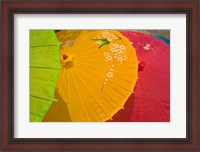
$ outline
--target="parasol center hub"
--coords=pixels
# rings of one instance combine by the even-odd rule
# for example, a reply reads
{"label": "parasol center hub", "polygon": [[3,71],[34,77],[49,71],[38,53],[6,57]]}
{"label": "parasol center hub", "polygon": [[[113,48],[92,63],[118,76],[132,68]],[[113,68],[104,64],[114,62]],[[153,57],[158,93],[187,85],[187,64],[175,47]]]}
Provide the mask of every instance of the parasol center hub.
{"label": "parasol center hub", "polygon": [[63,54],[62,58],[63,56],[63,60],[65,60],[69,57],[67,56],[69,55]]}
{"label": "parasol center hub", "polygon": [[143,71],[145,67],[145,62],[143,61],[141,61],[138,66],[138,71]]}
{"label": "parasol center hub", "polygon": [[70,62],[72,62],[74,60],[75,56],[74,54],[62,54],[61,58],[61,62],[65,64],[65,63]]}

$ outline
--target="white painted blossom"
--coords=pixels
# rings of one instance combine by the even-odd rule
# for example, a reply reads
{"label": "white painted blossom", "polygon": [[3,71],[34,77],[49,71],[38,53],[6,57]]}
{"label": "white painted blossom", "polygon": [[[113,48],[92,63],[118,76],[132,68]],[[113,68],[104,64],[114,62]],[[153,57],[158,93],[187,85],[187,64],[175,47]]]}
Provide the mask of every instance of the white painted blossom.
{"label": "white painted blossom", "polygon": [[118,39],[118,37],[112,33],[110,33],[107,31],[102,31],[101,33],[103,38],[105,38],[109,41],[112,41]]}
{"label": "white painted blossom", "polygon": [[123,59],[126,60],[127,60],[128,57],[125,55],[123,55]]}
{"label": "white painted blossom", "polygon": [[[96,38],[96,42],[94,42],[98,44],[102,44],[104,43],[103,39],[107,39],[110,43],[109,44],[110,49],[103,53],[105,60],[103,61],[110,63],[112,61],[111,67],[109,71],[107,72],[106,77],[104,81],[104,85],[106,85],[110,78],[111,79],[113,77],[114,73],[114,63],[118,63],[117,62],[121,64],[128,58],[126,54],[127,53],[125,45],[113,42],[112,41],[120,38],[115,35],[115,34],[110,33],[106,30],[101,32],[101,36],[94,37],[95,40]],[[148,48],[148,45],[147,46]]]}
{"label": "white painted blossom", "polygon": [[146,47],[151,47],[150,44],[146,44]]}
{"label": "white painted blossom", "polygon": [[123,57],[122,56],[118,56],[117,60],[120,62],[124,61],[123,60]]}
{"label": "white painted blossom", "polygon": [[94,42],[97,44],[100,44],[100,46],[103,42],[99,40],[99,41]]}
{"label": "white painted blossom", "polygon": [[112,60],[112,56],[111,55],[107,55],[109,56],[106,56],[106,58],[108,61]]}
{"label": "white painted blossom", "polygon": [[111,52],[112,57],[121,63],[125,60],[127,60],[127,56],[125,55],[126,53],[126,48],[123,44],[113,43],[110,45],[110,50],[112,53]]}
{"label": "white painted blossom", "polygon": [[150,50],[150,48],[145,46],[145,47],[142,48],[145,50]]}
{"label": "white painted blossom", "polygon": [[110,71],[106,74],[108,78],[114,77],[113,76],[113,72]]}
{"label": "white painted blossom", "polygon": [[152,50],[151,45],[150,44],[146,44],[143,48],[143,49],[149,51],[147,50]]}
{"label": "white painted blossom", "polygon": [[125,50],[125,46],[124,45],[120,45],[120,49],[123,50]]}

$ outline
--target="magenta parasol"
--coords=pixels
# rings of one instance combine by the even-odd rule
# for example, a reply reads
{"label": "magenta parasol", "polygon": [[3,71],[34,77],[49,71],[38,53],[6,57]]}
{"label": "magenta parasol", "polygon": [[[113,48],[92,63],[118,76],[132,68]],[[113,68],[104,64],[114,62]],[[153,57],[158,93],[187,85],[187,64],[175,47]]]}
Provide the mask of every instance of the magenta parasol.
{"label": "magenta parasol", "polygon": [[139,32],[127,31],[120,32],[129,39],[136,50],[139,62],[139,78],[135,87],[135,92],[128,100],[125,106],[125,110],[123,112],[122,110],[113,117],[113,121],[126,121],[137,122],[170,122],[170,47],[165,43],[159,39],[154,37],[149,34]]}

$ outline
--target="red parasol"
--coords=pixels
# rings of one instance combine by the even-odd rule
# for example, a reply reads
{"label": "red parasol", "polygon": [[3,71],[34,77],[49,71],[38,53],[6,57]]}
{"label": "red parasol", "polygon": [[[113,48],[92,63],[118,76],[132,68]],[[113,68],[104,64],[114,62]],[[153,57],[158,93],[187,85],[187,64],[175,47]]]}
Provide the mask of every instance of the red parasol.
{"label": "red parasol", "polygon": [[162,41],[148,34],[141,33],[141,32],[124,31],[120,32],[129,39],[134,47],[135,47],[139,62],[139,78],[135,87],[135,92],[128,100],[124,111],[122,110],[113,117],[113,121],[127,121],[136,122],[170,122],[170,49],[168,45]]}

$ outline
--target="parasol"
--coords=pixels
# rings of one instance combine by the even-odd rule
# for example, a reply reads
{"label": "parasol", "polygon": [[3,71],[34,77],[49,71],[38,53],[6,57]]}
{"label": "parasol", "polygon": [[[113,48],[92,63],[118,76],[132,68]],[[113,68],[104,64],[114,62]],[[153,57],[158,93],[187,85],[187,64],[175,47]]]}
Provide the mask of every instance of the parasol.
{"label": "parasol", "polygon": [[166,121],[170,121],[170,50],[169,46],[162,41],[148,34],[137,32],[122,32],[122,34],[128,38],[136,49],[137,55],[140,63],[139,66],[139,78],[136,87],[135,86],[134,103],[135,107],[132,113],[131,121],[158,121],[156,122],[162,121],[162,122]]}
{"label": "parasol", "polygon": [[59,71],[60,71],[60,61],[59,57],[60,43],[57,39],[55,34],[53,30],[30,30],[30,121],[33,122],[39,122],[41,121],[48,110],[52,103],[57,101],[58,100],[54,98],[54,92]]}
{"label": "parasol", "polygon": [[[130,43],[127,38],[126,38],[118,32],[114,30],[98,30],[94,31],[82,31],[80,35],[78,35],[73,43],[63,46],[60,56],[61,66],[64,68],[60,72],[57,84],[57,91],[60,97],[67,105],[67,114],[69,112],[70,120],[74,122],[97,122],[106,121],[112,118],[113,115],[118,111],[123,108],[124,105],[129,96],[133,93],[134,86],[138,78],[138,62],[135,50]],[[59,40],[59,33],[58,35],[57,34]]]}
{"label": "parasol", "polygon": [[170,46],[170,40],[164,37],[159,35],[154,34],[151,36],[153,36],[163,41],[164,42],[169,46]]}
{"label": "parasol", "polygon": [[127,31],[120,32],[129,39],[133,45],[135,47],[139,62],[139,68],[138,66],[139,74],[139,78],[135,87],[135,93],[127,101],[129,107],[125,106],[125,110],[122,110],[113,117],[113,121],[121,121],[144,122],[166,122],[170,121],[170,49],[168,45],[163,42],[163,41],[152,36],[151,35],[139,32]]}

